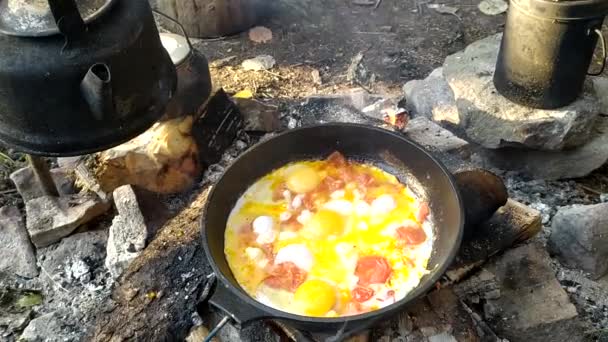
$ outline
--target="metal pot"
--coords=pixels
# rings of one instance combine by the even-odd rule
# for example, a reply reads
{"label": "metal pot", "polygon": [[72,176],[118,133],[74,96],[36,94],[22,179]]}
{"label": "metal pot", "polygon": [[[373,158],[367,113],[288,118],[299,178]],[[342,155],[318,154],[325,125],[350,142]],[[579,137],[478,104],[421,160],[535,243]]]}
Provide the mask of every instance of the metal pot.
{"label": "metal pot", "polygon": [[[210,194],[202,216],[202,236],[204,249],[218,282],[209,300],[210,304],[225,314],[224,324],[230,320],[242,326],[257,320],[271,318],[283,321],[296,328],[312,332],[336,332],[355,333],[384,318],[391,317],[432,288],[456,255],[461,241],[465,217],[462,202],[453,178],[443,165],[417,145],[398,133],[365,125],[337,123],[302,128],[286,132],[253,147],[234,162],[215,186]],[[230,269],[224,253],[224,233],[229,213],[240,196],[255,181],[273,170],[293,161],[324,158],[334,151],[339,151],[349,158],[370,163],[395,175],[405,184],[412,185],[414,189],[422,189],[419,195],[429,202],[434,217],[436,239],[429,264],[432,269],[421,280],[420,284],[403,299],[385,308],[360,315],[336,318],[307,317],[288,313],[271,308],[253,299],[239,286]]]}
{"label": "metal pot", "polygon": [[75,0],[43,0],[0,0],[0,141],[12,147],[32,154],[51,155],[77,155],[102,150],[119,144],[143,132],[161,116],[176,87],[177,80],[175,68],[161,42],[148,1],[116,0],[81,0],[77,5]]}
{"label": "metal pot", "polygon": [[574,101],[581,92],[593,55],[598,37],[601,39],[603,50],[603,63],[605,63],[606,55],[605,41],[600,32],[604,18],[608,13],[608,0],[579,0],[565,1],[543,0],[511,0],[494,76],[494,83],[499,93],[515,103],[536,108],[550,109],[562,107]]}

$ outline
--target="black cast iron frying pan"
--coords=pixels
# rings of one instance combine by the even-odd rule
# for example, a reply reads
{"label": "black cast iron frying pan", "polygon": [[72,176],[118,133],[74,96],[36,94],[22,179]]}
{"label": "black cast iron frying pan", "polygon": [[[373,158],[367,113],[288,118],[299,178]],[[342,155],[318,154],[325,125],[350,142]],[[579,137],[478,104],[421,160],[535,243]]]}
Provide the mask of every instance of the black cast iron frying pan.
{"label": "black cast iron frying pan", "polygon": [[[312,332],[324,333],[340,331],[355,332],[367,328],[378,320],[390,318],[404,309],[406,305],[431,289],[455,257],[461,242],[464,222],[464,212],[459,193],[452,177],[445,167],[419,146],[398,133],[366,125],[339,123],[333,123],[291,130],[255,145],[235,161],[226,171],[210,193],[202,218],[202,233],[204,249],[218,282],[209,300],[211,305],[226,315],[222,323],[230,321],[242,326],[257,320],[272,318],[282,321],[296,328]],[[224,254],[224,235],[227,219],[232,208],[244,191],[259,178],[288,163],[296,161],[325,158],[336,150],[348,158],[373,164],[393,174],[429,202],[435,228],[435,238],[433,252],[429,263],[430,273],[421,279],[420,285],[401,300],[385,308],[360,315],[337,318],[321,318],[296,315],[277,310],[260,303],[251,297],[239,286],[230,269]]]}

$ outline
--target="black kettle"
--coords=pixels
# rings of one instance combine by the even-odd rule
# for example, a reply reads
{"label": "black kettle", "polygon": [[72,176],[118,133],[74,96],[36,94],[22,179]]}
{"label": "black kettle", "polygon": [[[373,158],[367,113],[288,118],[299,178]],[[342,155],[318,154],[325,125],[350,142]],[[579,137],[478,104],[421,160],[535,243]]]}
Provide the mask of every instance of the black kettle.
{"label": "black kettle", "polygon": [[176,88],[177,81],[176,70],[168,54],[162,45],[149,2],[144,0],[0,0],[0,141],[8,146],[31,154],[54,156],[79,155],[106,149],[126,141],[143,132],[164,114],[164,110]]}

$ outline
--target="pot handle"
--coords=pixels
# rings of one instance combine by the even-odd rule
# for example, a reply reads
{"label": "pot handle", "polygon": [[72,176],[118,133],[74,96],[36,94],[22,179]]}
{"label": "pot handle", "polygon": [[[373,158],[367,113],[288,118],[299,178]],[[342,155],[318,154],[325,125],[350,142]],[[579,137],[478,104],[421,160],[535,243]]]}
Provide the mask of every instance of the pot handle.
{"label": "pot handle", "polygon": [[76,39],[86,31],[86,27],[83,19],[80,14],[75,0],[48,0],[49,6],[57,26],[62,35],[66,36],[66,42],[72,39]]}
{"label": "pot handle", "polygon": [[589,73],[588,71],[588,75],[593,76],[598,76],[602,74],[605,69],[606,65],[606,60],[608,57],[606,42],[605,38],[602,33],[601,30],[596,28],[594,32],[598,37],[599,38],[602,49],[602,65],[600,71],[596,73]]}
{"label": "pot handle", "polygon": [[213,307],[217,309],[225,315],[217,325],[212,329],[204,340],[204,342],[210,342],[211,340],[227,323],[232,322],[241,326],[249,323],[267,318],[268,317],[250,306],[246,305],[222,283],[217,281],[215,273],[208,276],[207,286],[210,292],[212,292],[209,296],[208,301]]}

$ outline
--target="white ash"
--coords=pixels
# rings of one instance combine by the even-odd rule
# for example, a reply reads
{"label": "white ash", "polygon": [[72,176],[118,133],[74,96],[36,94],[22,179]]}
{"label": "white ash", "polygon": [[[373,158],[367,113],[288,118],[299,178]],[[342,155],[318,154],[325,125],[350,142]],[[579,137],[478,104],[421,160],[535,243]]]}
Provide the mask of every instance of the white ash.
{"label": "white ash", "polygon": [[509,191],[510,197],[540,211],[542,216],[543,230],[542,236],[546,237],[550,232],[549,228],[553,217],[557,211],[559,207],[568,206],[576,204],[594,204],[599,202],[599,198],[593,198],[578,187],[576,181],[555,181],[533,180],[524,180],[520,177],[511,173],[505,173],[503,177],[506,186]]}
{"label": "white ash", "polygon": [[[513,173],[503,173],[502,175],[511,197],[541,212],[543,228],[537,239],[545,243],[551,232],[552,219],[559,208],[579,204],[597,204],[608,196],[591,196],[584,192],[574,180],[561,181],[526,180]],[[556,260],[552,258],[551,264],[561,285],[568,294],[572,302],[576,307],[579,314],[591,333],[599,333],[608,326],[608,277],[595,281],[591,279],[580,270],[569,269],[563,266]]]}

